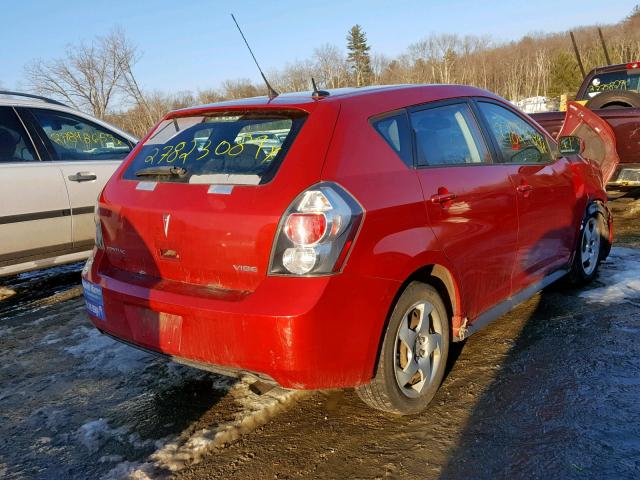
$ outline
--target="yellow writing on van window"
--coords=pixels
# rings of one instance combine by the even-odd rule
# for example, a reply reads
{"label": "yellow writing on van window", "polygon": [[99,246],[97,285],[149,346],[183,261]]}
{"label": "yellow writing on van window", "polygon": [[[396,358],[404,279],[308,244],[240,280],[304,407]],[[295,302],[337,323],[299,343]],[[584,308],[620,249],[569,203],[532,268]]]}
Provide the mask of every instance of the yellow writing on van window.
{"label": "yellow writing on van window", "polygon": [[72,148],[87,151],[103,148],[114,148],[124,146],[124,143],[109,133],[97,131],[92,132],[70,131],[51,132],[47,135],[51,141],[66,148]]}

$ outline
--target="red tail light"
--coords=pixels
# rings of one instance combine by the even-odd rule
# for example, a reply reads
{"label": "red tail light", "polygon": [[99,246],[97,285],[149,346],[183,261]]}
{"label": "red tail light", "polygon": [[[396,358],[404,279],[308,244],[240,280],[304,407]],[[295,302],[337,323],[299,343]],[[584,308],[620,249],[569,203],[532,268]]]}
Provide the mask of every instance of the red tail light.
{"label": "red tail light", "polygon": [[327,229],[327,219],[323,213],[292,213],[286,219],[284,227],[284,232],[289,240],[296,245],[306,246],[314,244],[321,240]]}
{"label": "red tail light", "polygon": [[640,62],[630,62],[632,63],[628,63],[626,66],[627,69],[636,69],[640,68]]}
{"label": "red tail light", "polygon": [[272,251],[269,274],[298,275],[321,275],[340,271],[345,263],[363,219],[364,211],[358,202],[340,186],[332,183],[322,183],[307,190],[297,197],[284,214],[278,230]]}

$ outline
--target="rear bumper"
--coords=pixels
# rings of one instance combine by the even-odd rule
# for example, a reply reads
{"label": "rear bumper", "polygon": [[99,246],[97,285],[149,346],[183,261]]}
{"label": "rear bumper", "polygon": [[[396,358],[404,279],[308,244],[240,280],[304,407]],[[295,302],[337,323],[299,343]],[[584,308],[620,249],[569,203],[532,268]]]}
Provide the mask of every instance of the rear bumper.
{"label": "rear bumper", "polygon": [[640,164],[620,164],[613,176],[608,185],[613,186],[640,186]]}
{"label": "rear bumper", "polygon": [[249,372],[274,381],[286,388],[311,389],[347,387],[367,383],[372,377],[380,339],[391,302],[400,284],[393,281],[379,278],[349,276],[346,272],[340,275],[308,278],[268,276],[253,293],[232,292],[142,278],[137,275],[112,269],[101,251],[88,262],[83,275],[84,279],[101,287],[104,306],[104,320],[90,314],[91,320],[98,329],[125,342],[171,357],[180,362],[223,373]]}

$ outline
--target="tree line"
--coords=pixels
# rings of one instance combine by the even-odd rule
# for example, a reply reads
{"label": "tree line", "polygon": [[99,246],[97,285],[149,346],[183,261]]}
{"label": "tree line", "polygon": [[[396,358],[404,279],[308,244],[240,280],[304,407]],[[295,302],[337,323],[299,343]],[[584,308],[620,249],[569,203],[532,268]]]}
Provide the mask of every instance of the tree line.
{"label": "tree line", "polygon": [[[275,89],[281,92],[309,90],[312,76],[320,88],[407,83],[442,83],[474,85],[494,92],[510,100],[536,96],[558,97],[562,94],[574,95],[583,79],[573,52],[568,32],[547,34],[530,34],[516,41],[500,43],[487,36],[447,34],[430,35],[408,46],[404,53],[394,58],[372,51],[362,26],[355,25],[347,33],[345,49],[327,43],[317,47],[308,59],[287,64],[281,69],[268,72],[267,76]],[[137,136],[143,136],[167,111],[192,105],[267,94],[265,86],[247,79],[232,79],[224,81],[219,87],[193,92],[149,92],[142,88],[135,75],[135,66],[140,58],[140,52],[120,28],[86,43],[70,46],[61,58],[48,61],[36,60],[25,66],[25,76],[30,90],[60,99],[73,106],[113,123]],[[636,6],[629,16],[619,23],[601,27],[613,64],[640,60],[640,6]],[[574,30],[586,69],[606,64],[596,25]]]}

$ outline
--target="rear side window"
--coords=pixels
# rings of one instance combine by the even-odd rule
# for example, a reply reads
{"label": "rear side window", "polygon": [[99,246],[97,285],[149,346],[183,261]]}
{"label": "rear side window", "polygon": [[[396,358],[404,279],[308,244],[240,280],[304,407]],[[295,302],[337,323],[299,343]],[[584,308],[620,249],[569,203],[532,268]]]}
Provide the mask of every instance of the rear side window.
{"label": "rear side window", "polygon": [[375,129],[398,155],[407,166],[412,166],[411,137],[406,113],[403,112],[372,121],[372,123]]}
{"label": "rear side window", "polygon": [[491,156],[480,131],[474,116],[467,104],[454,104],[418,111],[411,114],[411,121],[415,134],[418,159],[418,166],[460,165],[490,163]]}
{"label": "rear side window", "polygon": [[479,107],[486,120],[502,154],[502,163],[525,164],[548,163],[552,161],[549,146],[545,137],[534,127],[519,116],[503,107],[491,103],[479,102]]}
{"label": "rear side window", "polygon": [[175,118],[161,122],[126,169],[123,178],[133,180],[150,180],[167,182],[223,184],[264,184],[272,178],[306,118],[306,114],[302,112],[253,111],[237,111],[215,112],[204,115]]}
{"label": "rear side window", "polygon": [[9,107],[0,107],[0,163],[5,162],[14,162],[33,161],[36,159],[36,155],[24,128],[13,109]]}
{"label": "rear side window", "polygon": [[131,146],[127,140],[101,126],[88,121],[80,117],[63,112],[40,109],[31,109],[38,124],[42,129],[49,140],[55,154],[55,160],[65,161],[84,160],[116,160],[123,159],[131,150]]}

